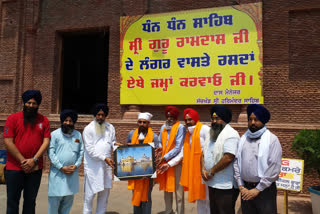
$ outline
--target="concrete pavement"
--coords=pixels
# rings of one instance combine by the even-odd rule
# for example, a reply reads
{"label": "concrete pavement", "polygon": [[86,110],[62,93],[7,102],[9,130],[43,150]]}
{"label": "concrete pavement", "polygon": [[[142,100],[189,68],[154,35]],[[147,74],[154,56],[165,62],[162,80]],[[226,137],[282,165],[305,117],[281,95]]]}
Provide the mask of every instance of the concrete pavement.
{"label": "concrete pavement", "polygon": [[[114,182],[110,195],[106,214],[129,214],[133,213],[133,209],[131,203],[131,191],[127,190],[127,181],[121,181],[119,182]],[[289,214],[312,214],[311,202],[309,197],[297,197],[289,196]],[[48,177],[45,173],[42,178],[40,189],[38,194],[37,201],[36,214],[46,214],[48,207]],[[159,186],[156,184],[154,187],[152,194],[152,213],[155,214],[159,212],[164,211],[164,204],[163,193],[158,190]],[[70,214],[78,214],[82,213],[83,203],[83,177],[80,177],[80,189],[79,193],[75,195],[74,203],[72,208]],[[0,214],[5,214],[6,206],[6,190],[5,185],[0,185]],[[190,203],[187,202],[187,194],[185,194],[185,214],[197,214],[196,204]],[[278,199],[278,213],[284,213],[283,202],[283,196],[279,194]],[[236,210],[239,210],[240,206],[240,200],[238,199],[236,207]],[[96,204],[94,201],[94,208]],[[175,203],[172,204],[175,206]]]}

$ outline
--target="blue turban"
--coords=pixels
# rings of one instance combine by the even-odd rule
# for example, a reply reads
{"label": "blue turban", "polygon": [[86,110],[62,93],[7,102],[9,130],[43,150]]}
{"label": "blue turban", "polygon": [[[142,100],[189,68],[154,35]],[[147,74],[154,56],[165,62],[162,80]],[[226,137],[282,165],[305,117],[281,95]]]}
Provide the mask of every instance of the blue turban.
{"label": "blue turban", "polygon": [[78,114],[72,110],[71,109],[67,109],[63,110],[60,114],[60,120],[62,124],[66,119],[67,117],[71,117],[71,118],[73,122],[73,123],[77,123],[76,122],[78,118]]}
{"label": "blue turban", "polygon": [[42,96],[40,91],[38,90],[29,90],[25,91],[22,95],[22,99],[24,103],[24,104],[30,100],[30,99],[34,98],[38,105],[40,105],[42,100]]}
{"label": "blue turban", "polygon": [[216,112],[216,116],[217,115],[226,123],[227,123],[231,122],[232,118],[232,111],[230,109],[223,105],[213,105],[210,111],[211,118],[214,112],[215,114]]}
{"label": "blue turban", "polygon": [[256,104],[251,104],[247,106],[247,111],[248,121],[249,119],[249,118],[252,113],[264,124],[266,124],[270,119],[270,113],[264,106]]}
{"label": "blue turban", "polygon": [[93,115],[96,116],[99,111],[102,110],[105,114],[107,116],[109,112],[109,109],[107,105],[105,104],[96,104],[93,109]]}

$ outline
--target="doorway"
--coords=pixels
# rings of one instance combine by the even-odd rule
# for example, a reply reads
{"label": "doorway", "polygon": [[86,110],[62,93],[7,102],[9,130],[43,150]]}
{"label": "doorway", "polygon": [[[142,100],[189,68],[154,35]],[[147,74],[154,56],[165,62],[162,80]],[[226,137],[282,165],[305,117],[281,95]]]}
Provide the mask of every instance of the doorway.
{"label": "doorway", "polygon": [[99,103],[107,103],[108,83],[108,68],[109,32],[97,32],[93,33],[62,33],[62,75],[61,110],[66,109],[72,109],[76,111],[80,114],[91,114],[91,110],[94,104]]}

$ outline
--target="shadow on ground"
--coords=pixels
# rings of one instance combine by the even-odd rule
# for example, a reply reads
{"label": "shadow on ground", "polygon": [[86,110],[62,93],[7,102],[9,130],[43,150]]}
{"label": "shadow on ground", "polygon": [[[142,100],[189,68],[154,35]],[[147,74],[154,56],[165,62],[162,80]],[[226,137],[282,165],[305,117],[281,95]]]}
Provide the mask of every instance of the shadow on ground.
{"label": "shadow on ground", "polygon": [[289,209],[291,212],[295,212],[298,213],[302,211],[303,211],[303,214],[310,214],[308,213],[312,214],[312,209],[311,202],[309,201],[291,201],[293,202],[289,202]]}

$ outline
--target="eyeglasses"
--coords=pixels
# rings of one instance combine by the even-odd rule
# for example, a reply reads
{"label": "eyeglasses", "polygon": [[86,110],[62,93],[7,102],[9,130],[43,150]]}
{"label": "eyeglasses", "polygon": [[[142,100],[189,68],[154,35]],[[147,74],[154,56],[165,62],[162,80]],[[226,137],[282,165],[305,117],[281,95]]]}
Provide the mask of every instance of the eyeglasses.
{"label": "eyeglasses", "polygon": [[138,124],[143,124],[141,123],[146,124],[147,124],[148,121],[138,121]]}

